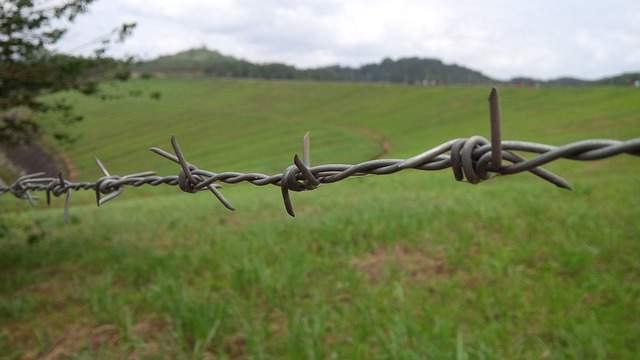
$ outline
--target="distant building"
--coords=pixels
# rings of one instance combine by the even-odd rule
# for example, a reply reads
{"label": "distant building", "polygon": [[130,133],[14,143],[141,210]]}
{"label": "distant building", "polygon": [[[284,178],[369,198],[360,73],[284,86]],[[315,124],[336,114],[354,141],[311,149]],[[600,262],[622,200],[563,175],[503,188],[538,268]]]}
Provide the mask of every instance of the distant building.
{"label": "distant building", "polygon": [[635,80],[634,85],[634,87],[639,88],[640,88],[640,80]]}

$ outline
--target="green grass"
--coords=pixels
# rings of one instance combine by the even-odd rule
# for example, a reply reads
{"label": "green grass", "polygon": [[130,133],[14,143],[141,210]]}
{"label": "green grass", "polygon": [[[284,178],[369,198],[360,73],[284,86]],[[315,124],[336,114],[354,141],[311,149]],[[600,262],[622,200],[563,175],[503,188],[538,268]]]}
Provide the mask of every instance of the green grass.
{"label": "green grass", "polygon": [[[276,186],[225,185],[222,191],[238,210],[231,212],[223,208],[211,194],[187,195],[172,187],[126,189],[121,197],[97,209],[91,192],[73,193],[70,223],[62,222],[61,199],[56,199],[54,209],[32,208],[9,196],[0,197],[0,353],[9,358],[67,357],[72,358],[322,358],[633,359],[638,352],[640,331],[640,226],[639,163],[636,157],[621,156],[597,162],[557,161],[547,167],[572,181],[575,191],[563,191],[528,174],[500,177],[476,186],[455,182],[450,171],[430,172],[407,171],[390,176],[360,178],[322,186],[316,191],[292,194],[297,218],[287,217]],[[302,134],[312,131],[311,163],[353,163],[376,157],[384,150],[373,133],[388,139],[392,146],[391,158],[409,157],[452,138],[488,134],[488,88],[426,88],[356,84],[186,80],[149,80],[117,86],[160,90],[164,94],[159,102],[140,97],[107,102],[78,99],[87,119],[73,130],[84,136],[70,152],[84,181],[100,177],[91,155],[98,155],[112,173],[122,175],[152,168],[162,175],[177,174],[178,166],[147,151],[151,145],[170,150],[169,135],[176,134],[188,160],[206,170],[281,172],[301,150]],[[507,89],[501,89],[504,138],[558,144],[590,138],[632,139],[640,134],[638,92],[630,88]]]}

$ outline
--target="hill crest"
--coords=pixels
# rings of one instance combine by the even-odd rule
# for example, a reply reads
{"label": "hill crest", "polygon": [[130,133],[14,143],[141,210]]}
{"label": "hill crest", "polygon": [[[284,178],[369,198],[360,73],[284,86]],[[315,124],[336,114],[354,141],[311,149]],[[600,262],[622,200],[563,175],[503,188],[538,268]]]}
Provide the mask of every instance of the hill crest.
{"label": "hill crest", "polygon": [[513,78],[505,82],[490,78],[479,71],[455,64],[445,64],[441,60],[433,58],[408,57],[395,60],[386,57],[379,63],[366,64],[356,68],[337,65],[306,69],[299,69],[290,65],[279,63],[256,63],[223,54],[216,50],[201,47],[180,52],[175,54],[161,56],[152,60],[140,62],[133,66],[133,70],[143,74],[161,74],[242,78],[315,80],[322,81],[351,81],[401,83],[421,85],[464,85],[487,84],[510,84],[520,86],[537,86],[541,85],[562,86],[606,85],[638,85],[640,73],[627,73],[592,81],[569,77],[562,77],[546,81],[524,76]]}

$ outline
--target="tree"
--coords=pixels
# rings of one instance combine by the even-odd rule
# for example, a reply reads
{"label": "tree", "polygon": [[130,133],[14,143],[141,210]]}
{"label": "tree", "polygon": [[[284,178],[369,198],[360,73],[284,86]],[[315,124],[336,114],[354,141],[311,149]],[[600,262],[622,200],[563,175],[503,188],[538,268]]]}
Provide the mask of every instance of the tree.
{"label": "tree", "polygon": [[41,96],[67,90],[75,90],[87,94],[95,94],[99,92],[97,82],[116,78],[125,79],[129,76],[125,62],[103,57],[107,48],[113,41],[122,41],[131,34],[136,24],[123,24],[112,32],[87,44],[95,47],[92,56],[77,56],[62,54],[52,50],[53,45],[61,39],[67,30],[64,24],[72,23],[77,16],[87,11],[89,6],[94,0],[71,0],[62,2],[51,0],[1,0],[0,5],[0,144],[13,145],[28,143],[42,133],[43,125],[36,114],[49,113],[54,120],[53,136],[61,142],[69,140],[67,132],[58,126],[80,121],[82,117],[74,113],[72,105],[63,100],[43,101]]}

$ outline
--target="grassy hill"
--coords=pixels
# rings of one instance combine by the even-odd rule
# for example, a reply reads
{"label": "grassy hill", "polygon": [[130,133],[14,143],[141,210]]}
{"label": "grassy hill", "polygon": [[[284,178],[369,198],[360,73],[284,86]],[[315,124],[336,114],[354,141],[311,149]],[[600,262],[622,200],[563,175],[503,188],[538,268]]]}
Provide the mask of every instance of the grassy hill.
{"label": "grassy hill", "polygon": [[338,66],[332,66],[308,69],[298,69],[289,65],[277,63],[253,63],[245,60],[223,55],[217,51],[204,48],[189,50],[172,55],[162,56],[156,59],[135,64],[133,70],[145,74],[155,73],[177,75],[230,77],[239,78],[288,79],[334,81],[355,81],[405,83],[431,85],[454,84],[489,84],[495,81],[475,70],[453,64],[445,64],[441,61],[436,59],[406,58],[396,60],[385,59],[378,64],[368,64],[357,68]]}
{"label": "grassy hill", "polygon": [[[62,223],[62,199],[53,199],[53,209],[35,208],[10,196],[0,196],[0,352],[7,358],[79,357],[84,358],[246,358],[251,357],[298,358],[633,358],[638,352],[640,293],[638,259],[640,245],[638,157],[623,156],[596,162],[557,161],[547,167],[573,182],[575,191],[563,191],[528,174],[500,177],[476,186],[455,182],[450,171],[430,172],[408,171],[389,176],[359,178],[323,186],[311,192],[291,194],[298,217],[290,219],[283,209],[279,188],[227,184],[221,190],[238,210],[227,211],[208,193],[186,194],[173,187],[126,188],[122,196],[98,209],[92,191],[73,193],[70,224]],[[96,154],[114,175],[155,169],[160,175],[178,174],[178,166],[146,150],[153,145],[169,150],[169,136],[175,133],[188,161],[206,170],[278,173],[291,164],[305,131],[311,131],[311,163],[354,163],[377,157],[407,158],[453,138],[489,134],[487,88],[429,88],[392,85],[204,79],[149,79],[109,85],[162,92],[161,101],[140,97],[104,102],[80,97],[75,99],[86,120],[73,130],[83,136],[69,154],[77,165],[81,180],[94,180],[101,176],[91,157]],[[640,136],[640,105],[634,88],[583,87],[575,88],[502,88],[503,138],[557,144],[592,138],[628,139]]]}
{"label": "grassy hill", "polygon": [[140,62],[133,66],[133,70],[146,76],[159,75],[198,77],[204,76],[211,77],[302,80],[397,83],[420,85],[477,85],[498,84],[535,87],[542,86],[582,86],[605,85],[632,86],[640,77],[639,73],[629,73],[608,77],[594,81],[565,77],[545,81],[528,77],[516,77],[506,81],[493,79],[476,70],[456,64],[446,64],[438,59],[417,57],[394,59],[387,58],[378,63],[366,64],[356,68],[336,65],[316,68],[300,69],[290,65],[279,63],[254,63],[244,59],[238,59],[204,47],[189,50],[170,55],[161,56],[153,60]]}
{"label": "grassy hill", "polygon": [[[478,134],[489,136],[488,121],[487,88],[423,88],[364,84],[175,79],[171,80],[152,79],[111,85],[146,91],[157,89],[163,94],[160,102],[143,97],[122,99],[117,101],[77,98],[77,110],[88,118],[71,131],[81,139],[70,151],[81,175],[96,176],[99,172],[90,155],[97,155],[107,164],[114,160],[118,174],[136,172],[151,165],[163,173],[175,165],[147,151],[150,146],[168,147],[170,134],[176,134],[187,149],[196,149],[192,162],[203,166],[209,163],[226,168],[237,166],[266,172],[280,171],[290,164],[293,153],[301,151],[300,140],[306,131],[311,131],[315,162],[357,162],[372,158],[382,151],[381,145],[369,135],[370,130],[387,138],[395,151],[387,156],[409,156],[450,139]],[[504,137],[513,137],[557,143],[593,137],[617,137],[629,134],[628,129],[637,127],[634,116],[636,91],[627,88],[523,89],[504,88]],[[624,121],[616,127],[609,127],[609,122]]]}
{"label": "grassy hill", "polygon": [[241,61],[233,57],[224,55],[219,52],[205,49],[193,49],[175,54],[162,56],[155,59],[134,65],[134,69],[138,71],[149,72],[168,72],[166,73],[187,71],[198,72],[204,72],[207,66],[211,66],[215,64],[235,63]]}

